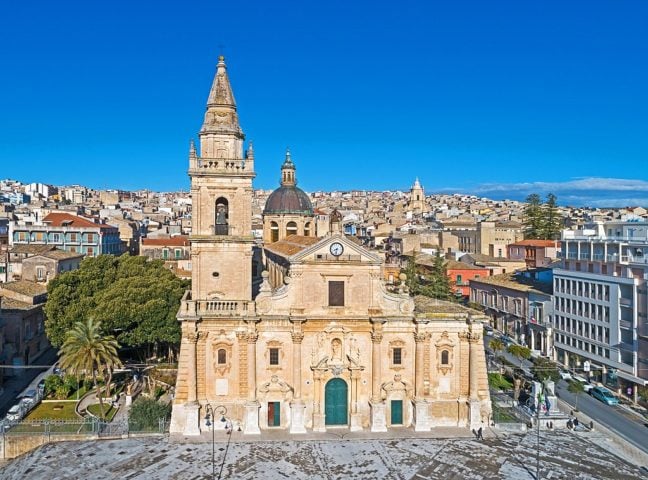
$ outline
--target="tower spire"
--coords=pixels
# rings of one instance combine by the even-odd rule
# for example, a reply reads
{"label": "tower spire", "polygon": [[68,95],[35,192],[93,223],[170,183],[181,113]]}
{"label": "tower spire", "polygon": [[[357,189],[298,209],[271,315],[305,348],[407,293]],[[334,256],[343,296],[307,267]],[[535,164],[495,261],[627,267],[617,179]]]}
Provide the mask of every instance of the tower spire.
{"label": "tower spire", "polygon": [[237,135],[240,139],[244,138],[243,133],[239,126],[236,103],[227,72],[224,56],[220,55],[218,60],[216,73],[212,84],[207,102],[207,109],[201,133],[228,133]]}
{"label": "tower spire", "polygon": [[289,148],[287,148],[284,162],[281,168],[281,186],[295,186],[296,184],[295,170],[296,170],[294,163],[292,161],[290,152]]}

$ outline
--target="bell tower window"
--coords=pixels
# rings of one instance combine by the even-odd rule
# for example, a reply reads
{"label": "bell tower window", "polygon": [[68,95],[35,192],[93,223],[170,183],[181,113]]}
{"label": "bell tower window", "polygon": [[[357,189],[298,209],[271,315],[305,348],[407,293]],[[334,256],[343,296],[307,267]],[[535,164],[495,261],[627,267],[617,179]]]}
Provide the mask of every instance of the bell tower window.
{"label": "bell tower window", "polygon": [[227,199],[220,197],[216,200],[215,219],[215,235],[228,235],[229,233],[228,223],[229,219],[229,207]]}
{"label": "bell tower window", "polygon": [[297,225],[296,223],[291,221],[286,225],[286,236],[295,235],[297,234]]}
{"label": "bell tower window", "polygon": [[277,223],[273,221],[270,225],[271,241],[273,243],[278,241],[279,239],[279,227]]}

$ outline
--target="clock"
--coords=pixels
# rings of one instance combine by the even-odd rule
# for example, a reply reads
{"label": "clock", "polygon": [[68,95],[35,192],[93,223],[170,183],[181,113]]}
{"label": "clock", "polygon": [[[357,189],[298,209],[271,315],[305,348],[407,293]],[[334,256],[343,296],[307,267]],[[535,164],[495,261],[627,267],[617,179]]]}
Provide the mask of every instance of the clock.
{"label": "clock", "polygon": [[339,242],[335,242],[330,245],[330,250],[331,254],[337,257],[341,255],[343,253],[344,249],[343,245]]}

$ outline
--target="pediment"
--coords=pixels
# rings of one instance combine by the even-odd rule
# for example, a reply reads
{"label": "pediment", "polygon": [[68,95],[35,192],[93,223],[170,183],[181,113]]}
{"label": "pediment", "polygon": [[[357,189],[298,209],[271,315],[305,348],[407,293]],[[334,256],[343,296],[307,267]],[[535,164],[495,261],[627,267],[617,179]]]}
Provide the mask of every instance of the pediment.
{"label": "pediment", "polygon": [[[359,245],[345,236],[340,234],[322,238],[322,240],[294,255],[291,259],[291,263],[296,263],[314,261],[321,261],[333,263],[361,262],[365,263],[382,264],[383,260],[380,256]],[[338,244],[342,246],[342,253],[338,255],[334,255],[331,250],[331,245]]]}

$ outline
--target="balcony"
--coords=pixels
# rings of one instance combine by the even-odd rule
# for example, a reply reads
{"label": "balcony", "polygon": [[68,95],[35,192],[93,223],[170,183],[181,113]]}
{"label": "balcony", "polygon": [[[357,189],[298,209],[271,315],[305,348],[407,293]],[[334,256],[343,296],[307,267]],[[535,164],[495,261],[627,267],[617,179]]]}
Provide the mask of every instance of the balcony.
{"label": "balcony", "polygon": [[195,317],[202,316],[212,317],[217,316],[244,316],[255,313],[254,302],[245,300],[191,300],[191,292],[187,291],[182,301],[179,316]]}

